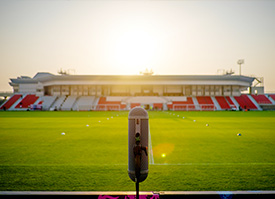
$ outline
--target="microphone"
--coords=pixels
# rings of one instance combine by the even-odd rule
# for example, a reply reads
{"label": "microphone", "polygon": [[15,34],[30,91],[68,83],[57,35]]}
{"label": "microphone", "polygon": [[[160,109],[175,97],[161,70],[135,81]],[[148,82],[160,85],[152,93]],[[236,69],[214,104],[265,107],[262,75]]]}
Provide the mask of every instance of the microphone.
{"label": "microphone", "polygon": [[131,180],[137,183],[144,181],[147,178],[148,174],[148,133],[149,129],[148,121],[149,117],[147,111],[144,109],[140,107],[135,107],[129,112],[128,119],[128,174]]}

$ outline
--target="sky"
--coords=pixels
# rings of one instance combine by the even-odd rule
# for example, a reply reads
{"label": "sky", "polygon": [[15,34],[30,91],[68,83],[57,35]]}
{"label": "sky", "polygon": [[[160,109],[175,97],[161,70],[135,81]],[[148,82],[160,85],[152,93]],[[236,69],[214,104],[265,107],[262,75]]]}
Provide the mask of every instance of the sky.
{"label": "sky", "polygon": [[275,92],[275,0],[178,0],[174,1],[156,0],[123,0],[105,0],[101,1],[89,0],[0,0],[0,91],[13,91],[8,83],[10,78],[15,78],[22,75],[32,77],[38,72],[48,72],[56,74],[59,69],[68,70],[71,74],[84,75],[139,75],[141,71],[152,69],[155,75],[215,75],[232,69],[239,76],[239,66],[236,62],[240,59],[244,59],[244,63],[241,68],[241,75],[260,77],[264,77],[265,92]]}

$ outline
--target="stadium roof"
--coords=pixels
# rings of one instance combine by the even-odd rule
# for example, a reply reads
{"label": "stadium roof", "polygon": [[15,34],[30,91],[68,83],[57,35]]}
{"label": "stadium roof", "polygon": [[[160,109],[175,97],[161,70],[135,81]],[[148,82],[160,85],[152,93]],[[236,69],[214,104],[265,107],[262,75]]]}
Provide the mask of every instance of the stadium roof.
{"label": "stadium roof", "polygon": [[233,85],[250,86],[255,78],[253,77],[233,75],[56,75],[49,73],[39,72],[32,78],[23,76],[16,78],[11,78],[10,85],[19,84],[37,83],[39,82],[45,84],[58,84],[62,83],[67,84],[100,84],[104,85],[109,84],[153,84],[181,84],[192,85],[207,84]]}

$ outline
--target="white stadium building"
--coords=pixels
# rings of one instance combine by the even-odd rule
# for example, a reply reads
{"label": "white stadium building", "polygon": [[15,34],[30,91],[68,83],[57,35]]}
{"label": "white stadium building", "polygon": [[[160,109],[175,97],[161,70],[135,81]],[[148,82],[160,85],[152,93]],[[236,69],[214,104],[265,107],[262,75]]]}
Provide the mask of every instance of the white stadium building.
{"label": "white stadium building", "polygon": [[[273,108],[275,104],[275,95],[268,95],[263,93],[263,87],[253,87],[253,82],[257,78],[238,75],[153,75],[149,74],[139,75],[70,75],[66,74],[56,75],[49,73],[43,73],[39,72],[33,78],[24,76],[16,78],[11,78],[10,84],[13,88],[14,93],[11,98],[1,105],[0,110],[29,110],[33,109],[54,110],[128,110],[136,106],[142,106],[147,109],[162,110],[240,110],[260,110]],[[251,92],[247,94],[242,94],[242,92],[248,90]]]}

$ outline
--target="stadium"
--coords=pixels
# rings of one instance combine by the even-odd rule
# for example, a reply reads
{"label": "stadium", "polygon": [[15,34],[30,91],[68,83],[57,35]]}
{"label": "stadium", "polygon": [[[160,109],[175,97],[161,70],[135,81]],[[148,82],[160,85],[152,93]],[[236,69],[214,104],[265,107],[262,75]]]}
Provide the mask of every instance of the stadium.
{"label": "stadium", "polygon": [[[222,75],[153,75],[149,72],[138,75],[127,76],[111,75],[70,75],[66,74],[56,75],[39,72],[33,78],[24,76],[10,79],[10,84],[13,88],[14,94],[10,99],[1,105],[1,110],[61,110],[66,111],[73,110],[81,111],[102,110],[129,110],[136,106],[141,106],[149,110],[170,110],[187,111],[242,110],[270,110],[275,108],[275,94],[264,94],[264,87],[253,86],[253,82],[260,81],[255,77],[251,77],[239,75],[232,75],[228,74]],[[243,94],[243,91],[249,91],[249,94]]]}
{"label": "stadium", "polygon": [[270,198],[274,196],[275,183],[274,172],[274,124],[275,112],[266,110],[273,110],[275,105],[275,94],[265,94],[263,86],[254,86],[259,78],[237,75],[154,75],[147,73],[132,76],[104,75],[76,75],[62,74],[56,75],[38,72],[33,78],[24,76],[9,79],[14,92],[1,106],[0,117],[1,138],[1,154],[0,170],[2,185],[0,194],[7,197],[11,195],[22,197],[29,194],[37,196],[47,195],[81,197],[88,195],[93,198],[122,198],[133,197],[135,188],[127,175],[127,113],[135,107],[143,107],[149,112],[149,175],[147,180],[140,185],[141,197],[162,198],[218,198],[239,197]]}
{"label": "stadium", "polygon": [[92,0],[24,1],[0,0],[0,39],[1,64],[0,83],[0,198],[50,198],[54,196],[62,198],[121,199],[243,199],[274,198],[275,194],[275,78],[275,40],[275,1],[265,0],[258,1],[250,0],[243,1],[143,0],[119,0],[97,1]]}

